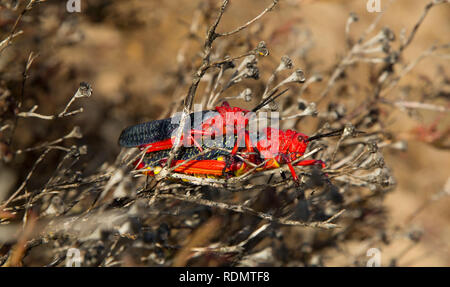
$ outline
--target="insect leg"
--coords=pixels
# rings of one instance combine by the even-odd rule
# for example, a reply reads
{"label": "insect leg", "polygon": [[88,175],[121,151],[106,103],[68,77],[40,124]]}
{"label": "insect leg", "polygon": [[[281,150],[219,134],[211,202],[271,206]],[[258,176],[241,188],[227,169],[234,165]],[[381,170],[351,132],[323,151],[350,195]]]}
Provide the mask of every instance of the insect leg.
{"label": "insect leg", "polygon": [[190,135],[188,136],[188,140],[191,140],[193,143],[198,149],[201,153],[203,150],[203,148],[202,147],[195,138],[195,135],[207,135],[211,136],[215,134],[212,132],[207,131],[199,130],[192,129],[190,132]]}
{"label": "insect leg", "polygon": [[299,182],[298,176],[297,176],[293,166],[292,163],[290,163],[289,161],[288,166],[292,175],[294,181],[297,183]]}
{"label": "insect leg", "polygon": [[235,155],[237,153],[239,146],[239,145],[242,140],[244,136],[243,132],[242,131],[238,131],[237,138],[237,140],[231,152],[232,155]]}
{"label": "insect leg", "polygon": [[294,164],[297,166],[304,166],[315,165],[319,165],[323,168],[327,167],[326,166],[324,162],[320,160],[304,160]]}
{"label": "insect leg", "polygon": [[199,150],[201,153],[203,150],[203,149],[199,143],[197,141],[192,135],[189,135],[188,138],[189,141],[190,139],[193,143]]}
{"label": "insect leg", "polygon": [[165,140],[149,144],[139,146],[140,150],[145,150],[146,148],[146,153],[149,153],[157,151],[164,150],[172,148],[172,138],[171,140],[170,138]]}

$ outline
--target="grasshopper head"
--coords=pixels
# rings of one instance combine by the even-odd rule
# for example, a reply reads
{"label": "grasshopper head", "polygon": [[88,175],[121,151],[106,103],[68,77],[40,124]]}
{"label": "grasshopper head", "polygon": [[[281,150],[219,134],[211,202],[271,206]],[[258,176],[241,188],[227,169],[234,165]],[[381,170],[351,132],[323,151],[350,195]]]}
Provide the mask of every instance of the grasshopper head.
{"label": "grasshopper head", "polygon": [[290,140],[290,144],[288,150],[290,154],[291,160],[294,160],[304,154],[306,149],[308,145],[308,136],[302,133],[296,132],[294,132]]}

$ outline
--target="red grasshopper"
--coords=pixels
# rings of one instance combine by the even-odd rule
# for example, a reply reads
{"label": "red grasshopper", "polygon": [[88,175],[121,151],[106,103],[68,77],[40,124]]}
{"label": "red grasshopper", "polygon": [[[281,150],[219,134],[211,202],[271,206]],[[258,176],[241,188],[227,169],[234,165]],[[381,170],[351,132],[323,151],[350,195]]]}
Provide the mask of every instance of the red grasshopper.
{"label": "red grasshopper", "polygon": [[[304,134],[291,130],[281,130],[268,127],[262,131],[263,136],[253,143],[247,129],[250,111],[236,107],[232,107],[225,101],[223,105],[215,108],[216,112],[208,111],[193,113],[189,117],[191,121],[197,116],[204,116],[201,122],[185,132],[181,138],[184,149],[181,150],[178,159],[172,161],[172,166],[181,165],[174,170],[180,173],[208,176],[222,176],[226,173],[237,175],[250,169],[249,162],[254,165],[263,164],[259,170],[276,168],[283,164],[288,165],[294,180],[299,181],[293,166],[321,165],[322,169],[326,165],[320,160],[304,160],[292,163],[304,154],[309,142],[319,138],[336,135],[339,131],[309,137]],[[173,124],[173,119],[158,120],[132,126],[125,129],[119,137],[119,144],[124,147],[139,147],[141,151],[145,149],[150,158],[139,162],[137,169],[147,168],[152,169],[148,173],[152,175],[158,172],[167,159],[168,151],[172,148],[178,124]],[[192,160],[188,160],[203,150],[204,146],[198,143],[197,138],[207,136],[215,137],[226,133],[236,140],[231,150],[224,148],[228,137],[211,148],[218,148]],[[244,155],[244,158],[236,159],[235,155],[239,152]],[[239,147],[243,140],[246,145]],[[252,110],[256,111],[261,105]],[[196,148],[191,148],[192,144]]]}

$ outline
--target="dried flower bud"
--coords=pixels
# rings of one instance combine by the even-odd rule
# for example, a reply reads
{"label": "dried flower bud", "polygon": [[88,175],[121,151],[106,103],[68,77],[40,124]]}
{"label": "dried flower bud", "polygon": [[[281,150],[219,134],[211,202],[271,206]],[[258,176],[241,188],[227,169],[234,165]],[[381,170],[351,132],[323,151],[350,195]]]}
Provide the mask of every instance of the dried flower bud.
{"label": "dried flower bud", "polygon": [[381,168],[377,168],[371,172],[363,175],[358,178],[371,183],[379,183],[383,180],[380,179],[383,177],[383,172]]}
{"label": "dried flower bud", "polygon": [[299,83],[304,83],[306,79],[303,71],[299,69],[297,69],[294,74],[295,74],[296,78],[295,81]]}
{"label": "dried flower bud", "polygon": [[381,168],[385,166],[385,162],[384,159],[381,154],[377,153],[376,153],[374,157],[374,163],[376,166]]}
{"label": "dried flower bud", "polygon": [[82,135],[80,127],[76,126],[75,126],[71,132],[64,137],[65,139],[72,138],[82,138]]}
{"label": "dried flower bud", "polygon": [[385,39],[391,42],[395,40],[395,35],[393,31],[387,27],[384,27],[382,30],[383,36],[384,34]]}
{"label": "dried flower bud", "polygon": [[296,71],[292,73],[289,77],[284,80],[279,84],[276,86],[278,87],[288,83],[304,83],[305,81],[305,77],[303,71],[299,69],[296,70]]}
{"label": "dried flower bud", "polygon": [[362,50],[364,50],[380,43],[382,43],[392,41],[395,39],[395,35],[394,34],[389,28],[385,27],[380,32],[370,39],[368,40],[361,46]]}
{"label": "dried flower bud", "polygon": [[310,78],[311,82],[321,82],[323,80],[323,76],[320,74],[315,74]]}
{"label": "dried flower bud", "polygon": [[247,88],[241,92],[239,96],[239,98],[241,98],[245,100],[247,102],[251,101],[252,99],[253,93],[251,89],[249,88]]}
{"label": "dried flower bud", "polygon": [[316,106],[316,104],[312,102],[311,104],[310,102],[302,114],[305,116],[309,115],[314,116],[316,116],[318,114]]}
{"label": "dried flower bud", "polygon": [[244,78],[248,78],[259,79],[259,70],[257,66],[249,65],[243,72],[243,74]]}
{"label": "dried flower bud", "polygon": [[88,151],[87,145],[83,145],[83,146],[78,147],[78,151],[80,155],[86,155],[87,153],[87,149]]}
{"label": "dried flower bud", "polygon": [[415,230],[411,230],[408,234],[409,239],[415,242],[419,242],[423,234],[423,232],[422,230],[414,229]]}
{"label": "dried flower bud", "polygon": [[382,47],[382,52],[383,52],[387,54],[391,51],[391,47],[389,43],[387,42],[383,44]]}
{"label": "dried flower bud", "polygon": [[406,141],[402,140],[391,144],[390,147],[394,149],[396,149],[402,151],[406,151],[408,149],[408,145]]}
{"label": "dried flower bud", "polygon": [[224,57],[225,63],[224,61],[221,65],[223,68],[223,70],[231,69],[235,68],[235,65],[233,61],[231,61],[231,57],[228,55]]}
{"label": "dried flower bud", "polygon": [[390,174],[390,171],[386,168],[381,168],[381,172],[378,183],[382,186],[385,187],[391,186],[395,184],[395,180],[393,178]]}
{"label": "dried flower bud", "polygon": [[268,56],[269,54],[269,50],[268,50],[264,41],[260,41],[262,42],[259,42],[257,48],[255,50],[256,53],[262,56]]}
{"label": "dried flower bud", "polygon": [[293,65],[292,61],[287,55],[283,55],[285,56],[282,56],[281,61],[275,72],[277,73],[284,70],[291,69],[292,69]]}
{"label": "dried flower bud", "polygon": [[257,63],[258,63],[257,59],[255,55],[250,55],[246,57],[245,57],[239,65],[229,82],[226,86],[226,88],[236,83],[241,81],[244,78],[249,78],[258,79],[259,77],[259,71],[257,67]]}
{"label": "dried flower bud", "polygon": [[298,103],[298,109],[304,111],[307,107],[307,102],[306,102],[302,100],[301,99]]}
{"label": "dried flower bud", "polygon": [[372,153],[376,153],[378,150],[378,146],[376,141],[373,140],[369,142],[367,146],[369,152]]}
{"label": "dried flower bud", "polygon": [[397,52],[393,52],[389,54],[385,59],[386,62],[392,64],[398,61],[399,57],[398,53]]}
{"label": "dried flower bud", "polygon": [[349,21],[354,22],[358,22],[359,20],[359,18],[357,14],[353,12],[352,11],[349,15]]}
{"label": "dried flower bud", "polygon": [[256,55],[250,55],[246,57],[245,57],[242,61],[237,70],[240,71],[241,71],[250,65],[256,66],[255,65],[257,64],[257,60],[255,56]]}
{"label": "dried flower bud", "polygon": [[384,159],[381,154],[376,152],[377,153],[371,153],[363,162],[359,164],[359,167],[365,169],[370,169],[375,167],[379,168],[383,168],[385,165]]}
{"label": "dried flower bud", "polygon": [[90,85],[86,82],[81,82],[79,88],[76,93],[75,96],[75,98],[90,97],[92,94],[92,89]]}
{"label": "dried flower bud", "polygon": [[345,114],[346,110],[344,105],[338,104],[334,102],[330,102],[328,105],[327,109],[328,113],[329,111],[328,116],[333,119],[338,119],[342,118]]}
{"label": "dried flower bud", "polygon": [[355,134],[355,130],[354,126],[350,123],[347,123],[343,132],[342,137],[342,138],[346,138],[354,135]]}

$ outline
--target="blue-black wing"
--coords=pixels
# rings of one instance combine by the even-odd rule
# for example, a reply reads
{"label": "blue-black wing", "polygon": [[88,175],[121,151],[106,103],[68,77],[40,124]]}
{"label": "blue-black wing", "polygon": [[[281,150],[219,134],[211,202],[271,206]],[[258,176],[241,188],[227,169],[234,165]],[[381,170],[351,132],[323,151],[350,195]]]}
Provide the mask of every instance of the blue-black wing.
{"label": "blue-black wing", "polygon": [[[119,145],[125,147],[135,147],[147,144],[165,140],[170,138],[174,131],[178,128],[179,124],[177,121],[173,121],[172,118],[157,120],[139,124],[125,128],[122,132],[119,138]],[[203,112],[190,113],[191,123],[194,123],[194,118],[200,115],[197,113],[201,113],[201,118],[206,119],[202,117],[207,113],[212,111],[201,111]],[[185,128],[189,129],[192,127],[187,127]]]}

